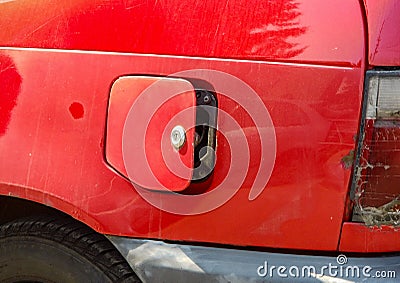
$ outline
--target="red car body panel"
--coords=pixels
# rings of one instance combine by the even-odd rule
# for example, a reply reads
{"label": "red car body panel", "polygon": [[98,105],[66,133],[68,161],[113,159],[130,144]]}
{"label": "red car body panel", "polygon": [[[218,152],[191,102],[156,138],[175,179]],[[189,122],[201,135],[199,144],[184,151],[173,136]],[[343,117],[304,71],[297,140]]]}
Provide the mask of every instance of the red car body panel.
{"label": "red car body panel", "polygon": [[285,61],[312,62],[319,64],[326,62],[336,65],[361,65],[361,51],[363,39],[363,29],[359,1],[340,1],[340,5],[335,1],[327,1],[322,5],[319,0],[297,1],[288,0],[268,1],[202,1],[192,0],[156,1],[134,1],[130,0],[118,1],[90,1],[86,0],[64,1],[39,0],[39,1],[22,0],[2,2],[0,22],[1,30],[1,46],[28,47],[140,53],[149,54],[162,54],[207,57]]}
{"label": "red car body panel", "polygon": [[362,224],[358,223],[344,223],[342,231],[341,239],[340,243],[339,250],[343,252],[356,252],[377,253],[398,251],[400,248],[400,239],[398,229],[391,227],[387,226],[377,227],[368,227]]}
{"label": "red car body panel", "polygon": [[[349,184],[351,172],[340,162],[355,146],[354,138],[359,128],[364,72],[366,67],[363,10],[358,1],[288,1],[147,1],[59,1],[55,4],[50,1],[11,1],[0,4],[0,27],[0,61],[0,89],[5,98],[1,97],[0,146],[0,194],[28,199],[54,207],[86,223],[101,233],[134,237],[279,248],[334,251],[338,249],[342,224],[347,218]],[[254,200],[249,200],[249,192],[260,166],[260,132],[244,108],[217,92],[219,109],[230,114],[242,128],[249,144],[250,160],[246,177],[237,193],[223,206],[203,214],[188,216],[171,214],[154,207],[142,198],[128,181],[105,161],[105,143],[108,105],[112,83],[121,76],[140,75],[165,76],[189,69],[211,69],[234,75],[254,89],[270,114],[276,134],[276,155],[271,177],[263,192]],[[217,132],[217,161],[213,176],[206,190],[211,191],[220,184],[229,170],[231,153],[225,137]],[[227,122],[219,118],[218,126]]]}
{"label": "red car body panel", "polygon": [[[88,216],[102,227],[95,227],[101,233],[130,236],[206,242],[219,242],[228,244],[309,249],[336,250],[347,195],[350,172],[342,167],[340,159],[354,147],[353,132],[357,132],[362,74],[360,68],[340,67],[304,66],[258,62],[229,61],[157,56],[79,53],[45,51],[10,50],[2,52],[2,57],[11,58],[15,65],[11,76],[21,77],[22,82],[16,95],[18,102],[12,111],[10,122],[0,141],[2,161],[0,165],[1,183],[15,185],[24,189],[10,190],[11,186],[1,187],[2,193],[30,199],[51,205],[86,222]],[[223,96],[219,97],[220,108],[231,114],[245,130],[247,138],[254,141],[249,145],[251,156],[249,171],[238,193],[227,203],[218,209],[196,216],[182,216],[161,212],[143,200],[128,181],[114,172],[105,162],[103,153],[107,105],[111,83],[120,75],[130,73],[167,74],[195,67],[203,67],[228,72],[249,83],[260,95],[273,118],[278,146],[275,167],[267,187],[257,199],[249,202],[248,194],[259,165],[259,141],[253,137],[255,130],[245,112]],[[229,162],[217,162],[211,187],[216,186],[223,178],[229,167]],[[224,160],[224,156],[231,155],[221,136],[218,140],[217,160]],[[74,119],[69,106],[77,102],[83,106],[85,115],[80,119]],[[253,70],[257,70],[260,79],[254,80]],[[84,210],[83,216],[71,207]],[[265,89],[265,81],[274,83]],[[336,94],[337,89],[343,89],[343,94]],[[77,71],[76,65],[85,66]]]}
{"label": "red car body panel", "polygon": [[400,39],[398,31],[400,24],[400,5],[398,1],[394,0],[372,1],[374,0],[364,0],[368,25],[369,53],[369,64],[373,66],[400,66]]}

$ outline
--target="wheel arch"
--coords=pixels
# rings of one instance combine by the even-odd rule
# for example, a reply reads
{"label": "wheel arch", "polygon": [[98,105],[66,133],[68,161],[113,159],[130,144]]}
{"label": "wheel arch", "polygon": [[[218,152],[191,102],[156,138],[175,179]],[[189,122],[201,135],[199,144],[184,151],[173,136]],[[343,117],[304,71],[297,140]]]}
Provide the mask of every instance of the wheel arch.
{"label": "wheel arch", "polygon": [[98,232],[103,228],[101,224],[87,213],[75,205],[60,198],[47,193],[45,191],[33,188],[7,184],[0,184],[0,224],[2,224],[23,217],[25,217],[37,214],[56,216],[69,216]]}

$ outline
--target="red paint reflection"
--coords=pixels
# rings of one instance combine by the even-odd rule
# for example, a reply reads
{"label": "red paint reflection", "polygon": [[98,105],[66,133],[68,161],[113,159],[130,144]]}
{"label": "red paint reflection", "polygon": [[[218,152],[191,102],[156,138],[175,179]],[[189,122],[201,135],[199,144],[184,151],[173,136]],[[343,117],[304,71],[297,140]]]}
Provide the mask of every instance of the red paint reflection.
{"label": "red paint reflection", "polygon": [[0,135],[4,135],[7,129],[10,120],[12,111],[16,104],[18,93],[19,95],[22,79],[17,70],[14,63],[11,58],[6,55],[0,53]]}

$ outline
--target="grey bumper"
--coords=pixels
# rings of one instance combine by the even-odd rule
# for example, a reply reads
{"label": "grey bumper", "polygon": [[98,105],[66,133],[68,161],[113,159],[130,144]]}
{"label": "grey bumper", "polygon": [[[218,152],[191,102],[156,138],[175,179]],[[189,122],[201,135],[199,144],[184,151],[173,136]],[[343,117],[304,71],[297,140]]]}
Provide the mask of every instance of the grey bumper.
{"label": "grey bumper", "polygon": [[205,247],[167,243],[160,241],[141,240],[128,238],[110,236],[108,237],[126,259],[138,276],[145,282],[156,283],[161,282],[170,283],[225,282],[330,282],[397,282],[400,277],[400,256],[372,257],[347,257],[341,254],[337,257],[300,255],[251,251],[210,247]]}

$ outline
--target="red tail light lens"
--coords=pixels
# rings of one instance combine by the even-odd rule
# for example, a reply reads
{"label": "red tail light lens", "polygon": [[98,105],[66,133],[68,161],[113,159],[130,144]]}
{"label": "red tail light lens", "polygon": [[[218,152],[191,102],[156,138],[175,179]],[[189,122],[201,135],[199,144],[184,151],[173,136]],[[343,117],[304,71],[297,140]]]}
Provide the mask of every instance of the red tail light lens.
{"label": "red tail light lens", "polygon": [[362,122],[354,172],[354,178],[352,190],[352,197],[356,204],[352,220],[362,220],[368,225],[400,225],[400,70],[392,71],[368,71],[366,75],[365,92]]}

